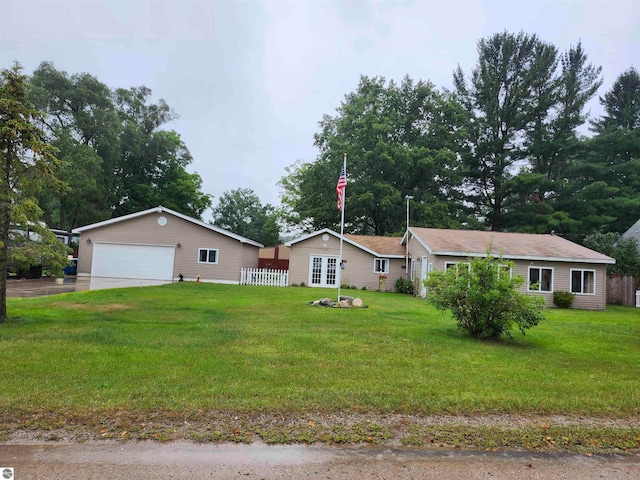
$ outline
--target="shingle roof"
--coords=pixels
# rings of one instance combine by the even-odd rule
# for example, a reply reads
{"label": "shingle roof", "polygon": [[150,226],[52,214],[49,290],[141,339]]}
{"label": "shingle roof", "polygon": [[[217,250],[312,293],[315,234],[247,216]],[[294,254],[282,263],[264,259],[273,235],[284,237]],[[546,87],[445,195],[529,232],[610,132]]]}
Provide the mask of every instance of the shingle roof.
{"label": "shingle roof", "polygon": [[401,243],[402,238],[398,237],[372,236],[345,234],[344,237],[380,255],[393,255],[404,256],[406,252],[405,248]]}
{"label": "shingle roof", "polygon": [[483,231],[434,229],[414,227],[409,229],[426,249],[432,253],[441,255],[464,256],[484,256],[489,248],[493,255],[501,255],[505,258],[514,259],[547,260],[615,264],[614,259],[565,239],[557,235],[543,234],[531,234]]}
{"label": "shingle roof", "polygon": [[622,235],[623,238],[634,238],[640,242],[640,220],[639,220],[635,223],[625,232]]}

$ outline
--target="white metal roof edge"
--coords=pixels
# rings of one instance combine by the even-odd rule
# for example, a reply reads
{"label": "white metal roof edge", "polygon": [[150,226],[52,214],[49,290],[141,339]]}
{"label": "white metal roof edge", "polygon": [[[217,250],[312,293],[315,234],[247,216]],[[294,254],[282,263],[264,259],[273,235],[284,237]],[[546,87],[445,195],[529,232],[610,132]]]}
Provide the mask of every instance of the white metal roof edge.
{"label": "white metal roof edge", "polygon": [[85,231],[110,225],[123,221],[132,219],[153,213],[167,213],[200,226],[237,240],[242,243],[246,243],[258,247],[264,247],[260,243],[207,223],[180,213],[160,205],[146,210],[110,219],[104,221],[73,229],[71,233],[81,233]]}

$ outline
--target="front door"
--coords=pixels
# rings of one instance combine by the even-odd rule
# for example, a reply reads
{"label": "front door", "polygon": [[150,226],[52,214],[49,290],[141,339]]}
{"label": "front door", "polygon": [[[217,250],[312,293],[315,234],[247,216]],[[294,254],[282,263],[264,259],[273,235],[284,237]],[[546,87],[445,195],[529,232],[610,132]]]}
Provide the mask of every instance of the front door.
{"label": "front door", "polygon": [[309,286],[316,287],[333,287],[337,286],[337,268],[338,257],[331,256],[310,255],[309,276]]}

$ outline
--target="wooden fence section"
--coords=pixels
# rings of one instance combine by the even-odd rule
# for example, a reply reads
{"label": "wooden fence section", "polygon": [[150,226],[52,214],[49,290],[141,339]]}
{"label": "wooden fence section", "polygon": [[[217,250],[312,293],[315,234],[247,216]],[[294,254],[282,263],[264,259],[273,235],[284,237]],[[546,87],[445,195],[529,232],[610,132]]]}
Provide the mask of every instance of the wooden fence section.
{"label": "wooden fence section", "polygon": [[633,275],[619,274],[607,275],[607,303],[629,306],[634,306],[636,301],[635,296],[635,292],[638,287],[638,281]]}
{"label": "wooden fence section", "polygon": [[255,268],[241,268],[241,274],[240,285],[271,286],[284,287],[288,286],[288,280],[289,274],[288,270],[263,269]]}

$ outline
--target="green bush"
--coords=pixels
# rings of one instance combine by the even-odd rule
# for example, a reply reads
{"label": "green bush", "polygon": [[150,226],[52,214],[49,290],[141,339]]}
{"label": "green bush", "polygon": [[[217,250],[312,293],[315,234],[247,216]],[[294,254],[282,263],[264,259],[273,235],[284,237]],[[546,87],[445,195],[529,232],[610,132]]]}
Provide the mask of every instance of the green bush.
{"label": "green bush", "polygon": [[398,293],[407,294],[413,294],[414,289],[412,281],[408,279],[398,278],[395,283],[396,292]]}
{"label": "green bush", "polygon": [[509,270],[513,267],[512,263],[499,258],[495,259],[487,252],[487,257],[470,259],[468,264],[460,264],[455,268],[431,272],[424,283],[428,290],[427,299],[439,310],[450,310],[460,329],[477,338],[496,338],[504,334],[511,336],[510,330],[513,324],[517,325],[522,333],[534,326],[544,319],[542,311],[544,298],[522,294],[518,290],[524,281],[522,276],[510,274]]}
{"label": "green bush", "polygon": [[576,294],[566,291],[554,291],[553,297],[553,301],[555,305],[559,308],[570,308],[574,300]]}

